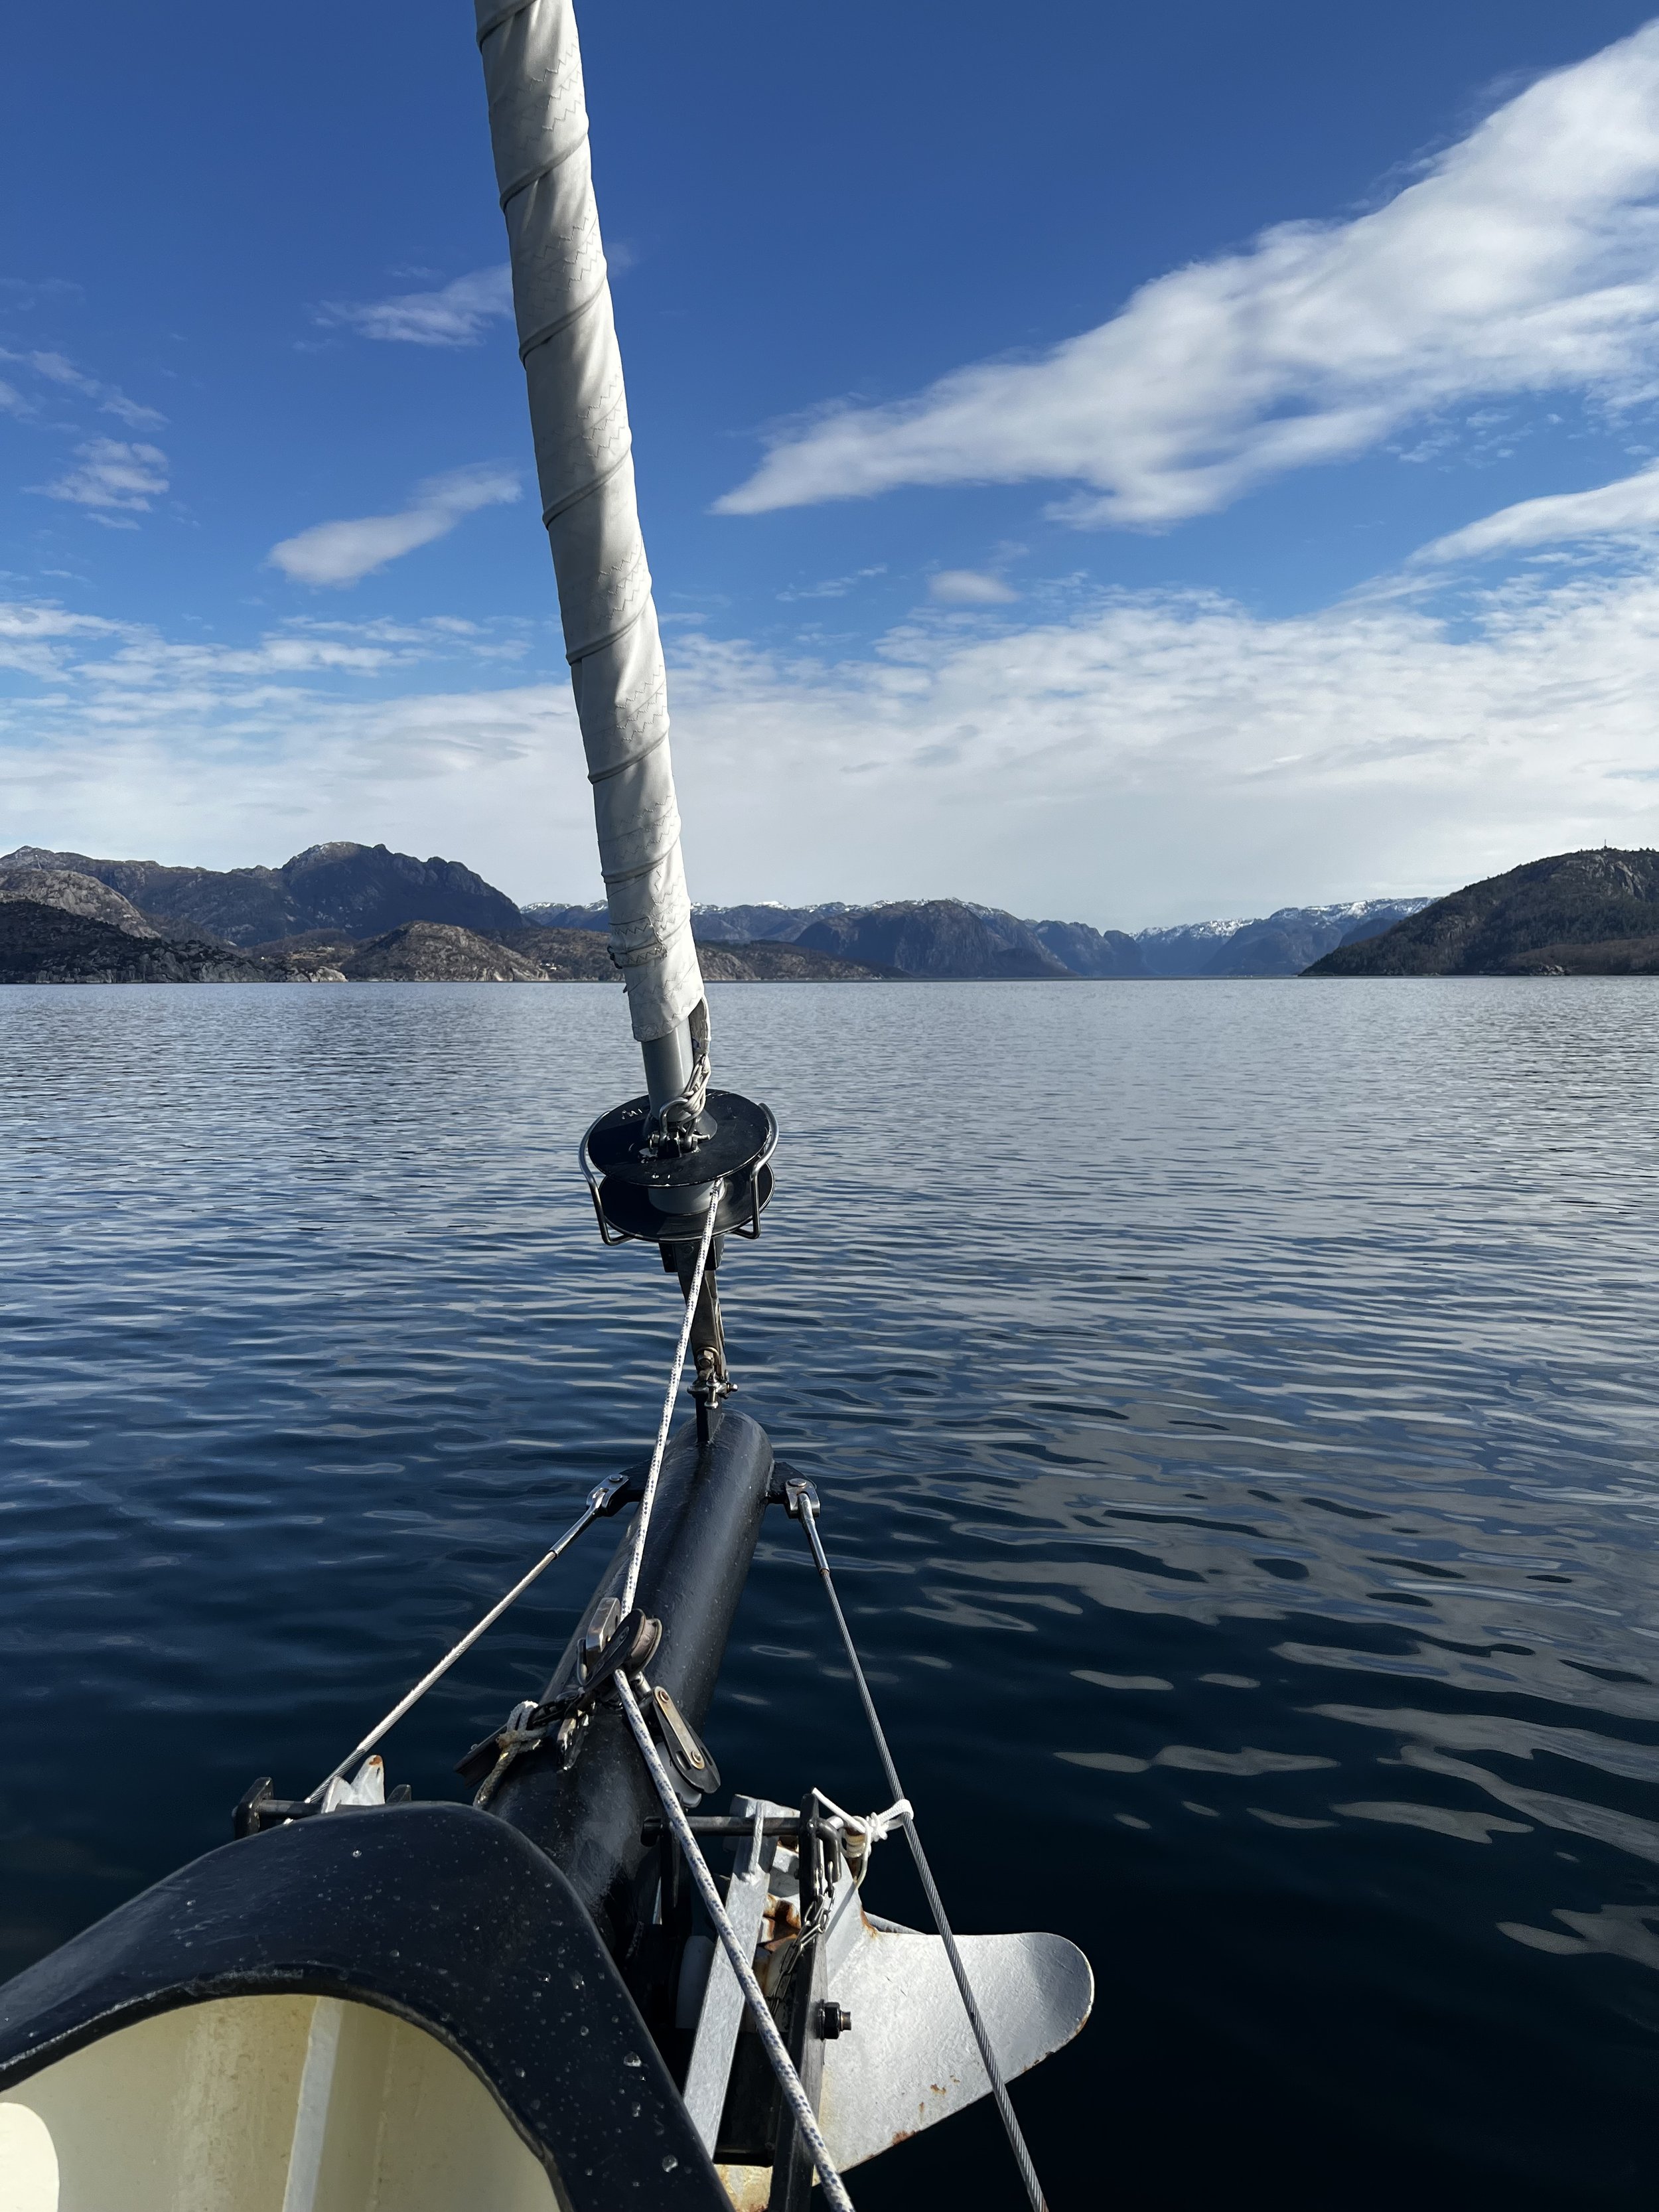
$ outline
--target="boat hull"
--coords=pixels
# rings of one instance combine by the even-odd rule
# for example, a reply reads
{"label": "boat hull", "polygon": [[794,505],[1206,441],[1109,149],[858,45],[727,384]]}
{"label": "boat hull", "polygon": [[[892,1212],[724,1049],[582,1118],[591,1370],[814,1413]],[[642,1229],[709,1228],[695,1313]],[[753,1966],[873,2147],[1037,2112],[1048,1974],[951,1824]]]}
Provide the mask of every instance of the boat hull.
{"label": "boat hull", "polygon": [[[57,2166],[59,2212],[101,2212],[106,2198],[72,2178],[94,2166],[100,2105],[154,2120],[151,2163],[165,2191],[170,2158],[188,2160],[193,2128],[233,2173],[250,2130],[280,2150],[275,2212],[352,2212],[375,2202],[401,2212],[429,2212],[418,2169],[402,2191],[325,2185],[366,2134],[391,2136],[424,2069],[428,2099],[466,2109],[448,2069],[463,2068],[494,2120],[516,2139],[490,2153],[502,2207],[532,2212],[536,2168],[560,2208],[605,2212],[628,2202],[700,2212],[726,2212],[726,2200],[669,2074],[613,1961],[563,1875],[527,1838],[506,1823],[463,1806],[409,1805],[334,1813],[230,1844],[172,1875],[0,1989],[0,2110],[20,2155],[46,2174],[43,2130]],[[305,2097],[317,2008],[304,2016],[305,2048],[294,2058],[299,2018],[264,2029],[222,2014],[169,2051],[155,2031],[167,2014],[259,2000],[320,1998],[341,2008],[331,2032],[356,2046],[374,2040],[357,2014],[388,2014],[421,2040],[362,2057],[349,2097],[340,2090],[337,2048],[319,2134],[319,2088]],[[68,2073],[102,2057],[118,2076],[104,2098],[56,2095]],[[227,2034],[250,2053],[237,2099],[218,2097]],[[233,2193],[198,2200],[260,2212]],[[136,2178],[144,2147],[128,2138]],[[124,2032],[150,2024],[149,2043]],[[125,2201],[145,2203],[136,2179]]]}

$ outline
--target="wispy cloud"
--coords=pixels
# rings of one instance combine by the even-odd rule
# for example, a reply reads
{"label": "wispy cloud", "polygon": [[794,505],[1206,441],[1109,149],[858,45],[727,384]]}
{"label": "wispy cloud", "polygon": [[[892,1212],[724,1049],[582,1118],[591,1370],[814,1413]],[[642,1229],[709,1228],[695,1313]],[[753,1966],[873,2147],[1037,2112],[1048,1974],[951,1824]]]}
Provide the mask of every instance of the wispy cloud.
{"label": "wispy cloud", "polygon": [[103,641],[125,635],[120,625],[98,617],[78,614],[51,603],[0,603],[0,667],[51,684],[64,679],[76,668],[88,665],[83,649],[89,641]]}
{"label": "wispy cloud", "polygon": [[153,428],[161,427],[167,422],[167,416],[155,408],[135,402],[117,388],[106,387],[106,396],[101,400],[101,411],[113,416],[132,428]]}
{"label": "wispy cloud", "polygon": [[776,593],[777,599],[783,602],[844,598],[860,585],[887,573],[885,564],[876,564],[842,576],[827,579],[812,585],[786,587]]}
{"label": "wispy cloud", "polygon": [[[959,892],[1014,908],[1124,926],[1457,883],[1577,844],[1659,842],[1652,701],[1659,693],[1659,553],[1615,570],[1553,567],[1495,592],[1467,595],[1444,620],[1408,594],[1348,603],[1324,613],[1269,620],[1217,596],[1143,592],[1097,595],[1067,617],[1012,624],[1000,609],[902,624],[867,654],[822,659],[701,637],[676,644],[671,676],[689,854],[697,896],[873,896]],[[26,842],[218,860],[273,858],[276,842],[352,834],[458,855],[521,896],[588,890],[595,870],[570,693],[562,676],[503,684],[478,658],[492,641],[435,624],[292,623],[243,646],[217,646],[26,611],[0,642],[52,679],[39,698],[0,700],[0,809]]]}
{"label": "wispy cloud", "polygon": [[1429,544],[1416,557],[1420,562],[1443,562],[1528,549],[1541,545],[1649,532],[1659,528],[1659,463],[1626,478],[1583,492],[1542,496],[1512,505]]}
{"label": "wispy cloud", "polygon": [[163,426],[168,419],[160,410],[131,400],[119,387],[88,374],[62,352],[44,349],[20,353],[0,348],[0,360],[28,368],[51,385],[97,402],[101,411],[114,416],[131,428],[156,428]]}
{"label": "wispy cloud", "polygon": [[514,501],[520,497],[520,478],[514,470],[481,465],[433,477],[417,487],[409,506],[398,513],[321,523],[272,547],[269,560],[293,580],[316,586],[347,586],[405,554],[442,538],[465,516],[488,506]]}
{"label": "wispy cloud", "polygon": [[1011,603],[1019,596],[1000,579],[988,573],[962,569],[951,569],[937,572],[929,580],[929,596],[935,603],[966,606],[980,606]]}
{"label": "wispy cloud", "polygon": [[513,314],[510,269],[503,264],[462,276],[438,289],[403,295],[368,303],[326,303],[315,311],[315,320],[325,326],[346,326],[369,338],[434,347],[459,347],[478,343],[491,320]]}
{"label": "wispy cloud", "polygon": [[721,512],[747,514],[909,486],[1057,478],[1088,488],[1056,512],[1075,523],[1160,526],[1220,508],[1269,476],[1357,454],[1434,410],[1481,397],[1574,390],[1613,404],[1651,396],[1659,384],[1659,22],[1513,98],[1376,210],[1345,223],[1297,222],[1268,229],[1245,251],[1174,271],[1143,287],[1115,319],[1032,361],[990,362],[955,371],[915,398],[895,405],[842,409],[782,432],[757,473],[718,503]]}
{"label": "wispy cloud", "polygon": [[135,527],[127,519],[132,514],[149,511],[151,500],[168,490],[167,455],[153,445],[99,438],[82,442],[74,449],[80,465],[50,483],[28,488],[49,497],[91,509],[94,518],[117,527]]}

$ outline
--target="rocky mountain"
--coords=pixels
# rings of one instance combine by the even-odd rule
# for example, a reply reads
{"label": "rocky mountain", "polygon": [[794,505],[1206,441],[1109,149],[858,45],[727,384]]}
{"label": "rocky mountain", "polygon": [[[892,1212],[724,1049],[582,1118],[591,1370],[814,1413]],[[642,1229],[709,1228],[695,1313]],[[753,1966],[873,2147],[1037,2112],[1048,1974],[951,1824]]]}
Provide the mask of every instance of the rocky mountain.
{"label": "rocky mountain", "polygon": [[1380,935],[1333,949],[1305,971],[1316,975],[1437,975],[1553,972],[1646,973],[1644,945],[1659,938],[1659,850],[1605,848],[1547,857],[1466,887],[1422,908]]}
{"label": "rocky mountain", "polygon": [[1036,939],[1074,975],[1101,979],[1141,980],[1149,975],[1137,939],[1118,931],[1100,932],[1084,923],[1040,921],[1026,925]]}
{"label": "rocky mountain", "polygon": [[1556,943],[1514,957],[1505,971],[1513,974],[1566,975],[1659,975],[1659,933],[1639,938],[1606,940],[1592,944]]}
{"label": "rocky mountain", "polygon": [[[1322,908],[1285,908],[1264,919],[1205,921],[1129,934],[1058,920],[1023,920],[1006,912],[961,901],[891,902],[866,906],[835,902],[807,907],[761,904],[694,907],[692,932],[699,945],[775,940],[834,951],[876,968],[928,978],[1066,975],[1112,981],[1206,975],[1294,975],[1336,945],[1382,930],[1427,902],[1407,899],[1359,901]],[[603,931],[607,919],[603,903],[577,906],[550,903],[525,908],[526,917],[548,927]]]}
{"label": "rocky mountain", "polygon": [[[465,866],[434,856],[424,861],[380,846],[335,842],[313,846],[279,866],[220,871],[109,860],[27,846],[0,858],[0,898],[41,901],[125,932],[198,947],[216,942],[265,961],[277,978],[350,976],[366,959],[381,980],[459,980],[476,969],[512,975],[518,960],[539,979],[611,981],[603,904],[540,903],[522,908]],[[1364,901],[1322,908],[1285,908],[1263,919],[1207,921],[1129,934],[1059,920],[1028,920],[969,901],[937,899],[855,905],[837,901],[799,907],[768,902],[694,908],[692,927],[711,980],[830,980],[901,975],[933,980],[987,978],[1135,980],[1163,976],[1294,975],[1339,946],[1389,929],[1425,901]],[[495,949],[488,953],[422,931],[464,933]]]}
{"label": "rocky mountain", "polygon": [[262,981],[286,980],[268,966],[222,945],[189,939],[168,940],[61,904],[32,901],[13,896],[0,899],[0,984]]}
{"label": "rocky mountain", "polygon": [[0,871],[69,871],[95,879],[118,893],[166,934],[192,933],[243,948],[319,929],[362,940],[415,921],[447,923],[488,934],[522,926],[517,905],[463,865],[434,856],[425,861],[377,846],[336,842],[313,846],[276,868],[252,867],[226,871],[169,866],[150,861],[111,860],[25,846],[0,859]]}
{"label": "rocky mountain", "polygon": [[[836,902],[793,907],[771,902],[755,902],[729,906],[699,904],[692,908],[693,936],[698,944],[750,944],[765,941],[792,941],[811,922],[868,910]],[[527,921],[550,927],[605,932],[609,922],[604,901],[583,905],[568,905],[554,902],[527,905],[521,909]]]}
{"label": "rocky mountain", "polygon": [[[1098,963],[1122,957],[1103,948],[1123,943],[1114,932],[1103,936],[1084,925],[1029,924],[1005,912],[954,899],[859,905],[835,902],[799,908],[763,903],[693,908],[693,934],[699,947],[739,947],[746,970],[757,967],[758,944],[789,945],[841,963],[849,976],[895,973],[933,979],[1045,975],[1121,972],[1109,964],[1073,969],[1042,940],[1043,929],[1076,932],[1082,957]],[[548,927],[605,930],[605,905],[573,906],[550,903],[525,908],[526,916]],[[774,964],[769,978],[834,979],[830,970]]]}
{"label": "rocky mountain", "polygon": [[744,943],[702,943],[697,949],[702,975],[708,981],[824,981],[902,980],[896,969],[874,967],[801,944],[764,939]]}
{"label": "rocky mountain", "polygon": [[[743,940],[698,939],[698,950],[702,975],[709,981],[882,980],[894,974],[803,945],[773,939]],[[504,933],[503,941],[542,964],[552,979],[615,981],[617,976],[603,930],[604,909],[600,908],[599,927],[544,927]],[[554,909],[590,915],[592,909]]]}
{"label": "rocky mountain", "polygon": [[606,936],[600,930],[584,928],[525,927],[501,933],[501,941],[521,957],[538,965],[549,980],[619,982],[618,972],[610,957]]}
{"label": "rocky mountain", "polygon": [[605,901],[583,904],[569,904],[558,902],[539,902],[523,905],[520,911],[524,924],[543,928],[603,933],[608,927],[608,912]]}
{"label": "rocky mountain", "polygon": [[[697,946],[702,974],[708,981],[881,980],[893,974],[805,946],[773,939],[700,940]],[[539,963],[552,980],[617,981],[603,928],[570,926],[526,928],[502,934],[502,942]]]}
{"label": "rocky mountain", "polygon": [[1136,939],[1147,974],[1166,977],[1227,976],[1289,976],[1301,974],[1311,963],[1341,945],[1383,931],[1428,903],[1421,899],[1357,901],[1319,908],[1289,907],[1260,919],[1214,921],[1139,932]]}
{"label": "rocky mountain", "polygon": [[125,897],[93,877],[57,868],[26,866],[0,868],[0,901],[18,901],[51,907],[64,912],[100,921],[133,937],[155,939],[159,933]]}
{"label": "rocky mountain", "polygon": [[808,925],[820,920],[834,920],[864,910],[843,902],[830,902],[805,907],[792,907],[769,902],[758,902],[726,907],[701,905],[693,907],[693,933],[699,943],[749,944],[772,941],[795,941]]}
{"label": "rocky mountain", "polygon": [[894,902],[838,915],[822,915],[800,931],[794,943],[867,965],[895,969],[908,975],[931,979],[1062,977],[1070,974],[1058,957],[1036,939],[1029,926],[1000,911],[969,906],[961,901]]}
{"label": "rocky mountain", "polygon": [[351,949],[338,963],[347,981],[540,982],[549,980],[542,967],[502,944],[455,925],[416,921],[405,924]]}

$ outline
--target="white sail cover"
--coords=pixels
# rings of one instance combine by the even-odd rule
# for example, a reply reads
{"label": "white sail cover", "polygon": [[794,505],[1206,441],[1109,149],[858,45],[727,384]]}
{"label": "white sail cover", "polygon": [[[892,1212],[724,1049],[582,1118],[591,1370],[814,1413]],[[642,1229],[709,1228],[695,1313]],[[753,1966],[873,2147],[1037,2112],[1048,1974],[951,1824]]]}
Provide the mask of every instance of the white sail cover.
{"label": "white sail cover", "polygon": [[541,497],[554,560],[567,650],[594,802],[602,872],[609,903],[611,955],[624,975],[634,1036],[642,1042],[670,1035],[699,1007],[704,991],[692,939],[669,747],[665,668],[637,511],[624,384],[592,180],[580,53],[571,0],[477,0],[477,35],[484,67],[498,185],[508,232],[520,356],[525,364]]}

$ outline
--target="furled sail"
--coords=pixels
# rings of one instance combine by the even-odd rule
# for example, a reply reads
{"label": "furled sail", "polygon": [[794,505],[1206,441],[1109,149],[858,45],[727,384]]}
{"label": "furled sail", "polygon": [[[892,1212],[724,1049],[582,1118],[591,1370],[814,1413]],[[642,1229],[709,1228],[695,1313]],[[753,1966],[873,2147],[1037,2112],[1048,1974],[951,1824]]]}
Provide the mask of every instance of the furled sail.
{"label": "furled sail", "polygon": [[[508,232],[520,354],[526,368],[541,497],[554,560],[566,646],[595,806],[601,866],[609,905],[611,951],[626,983],[633,1032],[646,1049],[654,1104],[707,1074],[703,988],[691,933],[669,744],[665,669],[636,505],[624,384],[591,174],[581,61],[571,0],[477,0],[478,40],[483,60],[498,185]],[[688,1025],[695,1016],[697,1073]]]}

